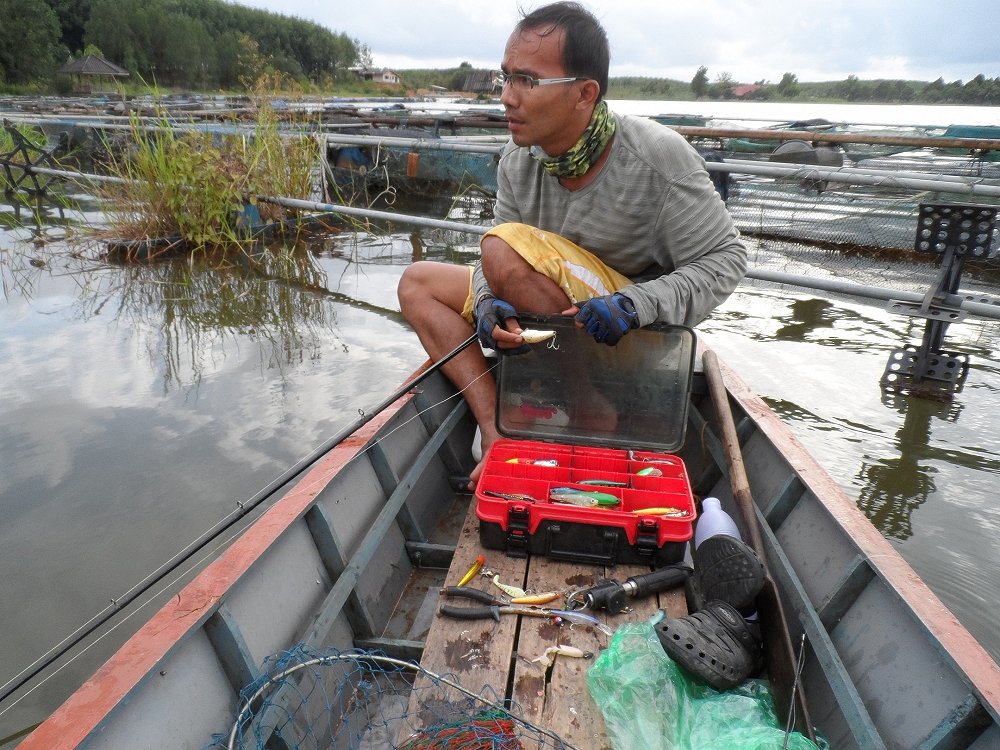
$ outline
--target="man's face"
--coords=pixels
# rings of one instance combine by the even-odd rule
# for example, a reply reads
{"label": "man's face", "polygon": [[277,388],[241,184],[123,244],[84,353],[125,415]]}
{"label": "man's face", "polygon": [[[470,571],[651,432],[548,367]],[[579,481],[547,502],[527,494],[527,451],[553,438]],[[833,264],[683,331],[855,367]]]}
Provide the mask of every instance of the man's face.
{"label": "man's face", "polygon": [[[579,109],[581,82],[569,82],[528,88],[508,84],[504,86],[500,100],[504,107],[513,141],[520,146],[539,145],[550,157],[564,153],[575,144],[589,120],[589,112]],[[548,33],[540,33],[535,30],[515,31],[507,41],[501,68],[507,73],[521,73],[537,79],[567,77],[561,61],[565,32],[561,29]]]}

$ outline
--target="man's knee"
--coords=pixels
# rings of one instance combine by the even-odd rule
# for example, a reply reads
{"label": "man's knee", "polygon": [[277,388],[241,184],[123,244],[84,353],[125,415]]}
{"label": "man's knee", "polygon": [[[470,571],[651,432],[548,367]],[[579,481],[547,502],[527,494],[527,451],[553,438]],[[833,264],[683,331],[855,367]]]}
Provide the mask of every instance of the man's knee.
{"label": "man's knee", "polygon": [[418,261],[404,269],[397,287],[397,296],[403,316],[412,322],[415,313],[433,308],[438,304],[442,304],[460,313],[468,297],[470,286],[470,268],[429,261]]}
{"label": "man's knee", "polygon": [[430,261],[417,261],[404,269],[397,287],[397,296],[401,305],[405,305],[414,299],[428,296],[430,292],[430,284],[433,277],[432,266],[439,265]]}

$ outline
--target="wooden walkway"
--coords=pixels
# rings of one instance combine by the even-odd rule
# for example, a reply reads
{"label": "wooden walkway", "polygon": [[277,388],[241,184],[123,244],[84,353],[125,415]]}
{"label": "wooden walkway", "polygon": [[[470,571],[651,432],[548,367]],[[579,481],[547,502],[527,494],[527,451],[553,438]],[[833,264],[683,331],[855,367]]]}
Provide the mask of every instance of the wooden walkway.
{"label": "wooden walkway", "polygon": [[[425,643],[421,666],[438,675],[450,675],[465,688],[500,700],[511,699],[520,709],[519,717],[533,726],[552,732],[569,745],[586,750],[610,749],[602,716],[586,687],[586,672],[601,650],[607,647],[611,638],[589,627],[561,625],[549,619],[502,614],[499,623],[492,619],[462,620],[436,615]],[[479,542],[479,524],[472,501],[445,584],[455,586],[479,555],[485,556],[485,567],[499,575],[499,581],[536,593],[558,590],[564,593],[588,587],[607,577],[621,582],[632,575],[649,572],[650,568],[620,565],[611,568],[550,560],[536,556],[525,559],[511,558],[501,551],[484,549]],[[649,618],[660,607],[674,617],[687,613],[682,587],[661,595],[631,601],[631,612],[615,615],[594,612],[613,629],[624,622]],[[588,660],[557,655],[551,668],[535,660],[555,645],[573,646],[594,655]],[[497,595],[502,594],[488,578],[478,575],[469,585]],[[426,690],[413,690],[409,714],[417,718]],[[466,599],[452,599],[447,602],[463,607],[476,604]],[[564,598],[545,606],[565,609]]]}

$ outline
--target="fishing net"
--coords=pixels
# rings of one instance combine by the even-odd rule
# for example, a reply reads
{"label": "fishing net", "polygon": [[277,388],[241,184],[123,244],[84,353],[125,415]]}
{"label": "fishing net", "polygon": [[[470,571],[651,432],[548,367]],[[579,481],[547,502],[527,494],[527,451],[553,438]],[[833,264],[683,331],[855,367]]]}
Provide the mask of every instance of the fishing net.
{"label": "fishing net", "polygon": [[228,735],[216,735],[206,750],[262,750],[266,748],[360,750],[395,748],[399,750],[425,750],[445,748],[457,750],[511,750],[572,747],[553,733],[535,726],[518,716],[519,707],[497,697],[488,687],[475,694],[448,676],[436,675],[414,663],[364,651],[317,651],[301,645],[266,659],[259,678],[241,690],[240,711]]}

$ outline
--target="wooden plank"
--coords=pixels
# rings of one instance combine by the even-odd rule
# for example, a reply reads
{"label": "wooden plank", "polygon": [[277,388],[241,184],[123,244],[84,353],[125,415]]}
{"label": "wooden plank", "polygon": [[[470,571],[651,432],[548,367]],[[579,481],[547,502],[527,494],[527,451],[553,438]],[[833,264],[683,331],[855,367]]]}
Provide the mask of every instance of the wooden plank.
{"label": "wooden plank", "polygon": [[[522,624],[514,670],[512,697],[521,710],[523,718],[535,725],[551,731],[571,745],[583,748],[604,748],[608,746],[600,711],[589,695],[586,687],[585,672],[599,652],[609,644],[610,638],[593,628],[577,625],[560,625],[551,620],[526,618]],[[591,586],[605,577],[605,568],[550,560],[540,557],[532,557],[528,568],[527,587],[532,592],[559,590],[565,592]],[[575,647],[592,654],[589,660],[556,655],[551,666],[536,660],[544,656],[546,649],[557,646]],[[605,614],[598,619],[608,620]]]}
{"label": "wooden plank", "polygon": [[[601,711],[590,695],[586,681],[586,673],[601,651],[609,645],[610,637],[594,629],[578,625],[557,625],[549,621],[526,618],[522,624],[515,662],[511,696],[521,708],[524,719],[557,735],[572,746],[597,750],[610,749]],[[533,556],[528,567],[527,588],[534,592],[554,590],[569,591],[592,586],[601,580],[608,578],[622,582],[630,576],[650,572],[648,567],[622,565],[606,568],[554,561]],[[671,616],[682,616],[687,610],[682,587],[664,594],[630,601],[630,612],[614,615],[604,612],[592,613],[613,630],[624,623],[648,619],[661,607],[666,607]],[[557,645],[573,646],[593,655],[589,660],[556,655],[551,666],[536,661],[548,648]]]}
{"label": "wooden plank", "polygon": [[[579,625],[561,625],[550,619],[502,615],[499,624],[493,620],[456,620],[437,615],[426,638],[421,666],[434,674],[450,676],[468,690],[514,701],[513,713],[533,727],[553,733],[570,746],[596,750],[610,749],[600,710],[588,693],[585,674],[601,651],[609,645],[610,637],[595,629]],[[649,567],[620,565],[610,568],[552,560],[537,556],[526,559],[511,558],[501,551],[484,549],[479,543],[478,523],[473,502],[459,538],[453,562],[446,578],[446,585],[455,585],[480,553],[485,557],[486,567],[499,575],[501,581],[535,593],[557,590],[564,594],[593,585],[607,577],[621,582],[632,575],[649,572]],[[648,619],[659,608],[666,608],[669,615],[676,618],[688,612],[682,587],[654,596],[630,601],[631,611],[621,614],[596,613],[612,630],[625,622]],[[444,692],[433,688],[428,678],[418,675],[409,705],[410,725],[400,740],[433,722]],[[556,655],[551,667],[535,659],[544,655],[547,648],[557,645],[573,646],[593,655],[589,660]],[[501,592],[481,575],[468,584],[497,595]],[[546,606],[564,608],[565,598]],[[463,600],[453,600],[454,605],[463,606]]]}
{"label": "wooden plank", "polygon": [[[421,666],[434,674],[447,676],[468,690],[503,701],[505,697],[519,618],[512,615],[502,615],[499,623],[492,619],[462,620],[436,615],[425,643]],[[528,560],[512,558],[500,551],[484,550],[479,543],[479,524],[473,502],[469,509],[445,583],[449,586],[456,585],[480,553],[486,558],[486,566],[497,574],[502,582],[523,587]],[[410,699],[411,730],[416,731],[435,722],[435,709],[441,701],[460,697],[455,693],[434,688],[427,677],[418,674]],[[498,594],[499,590],[486,578],[478,575],[468,585]],[[448,602],[458,606],[475,605],[472,601],[455,599]]]}

